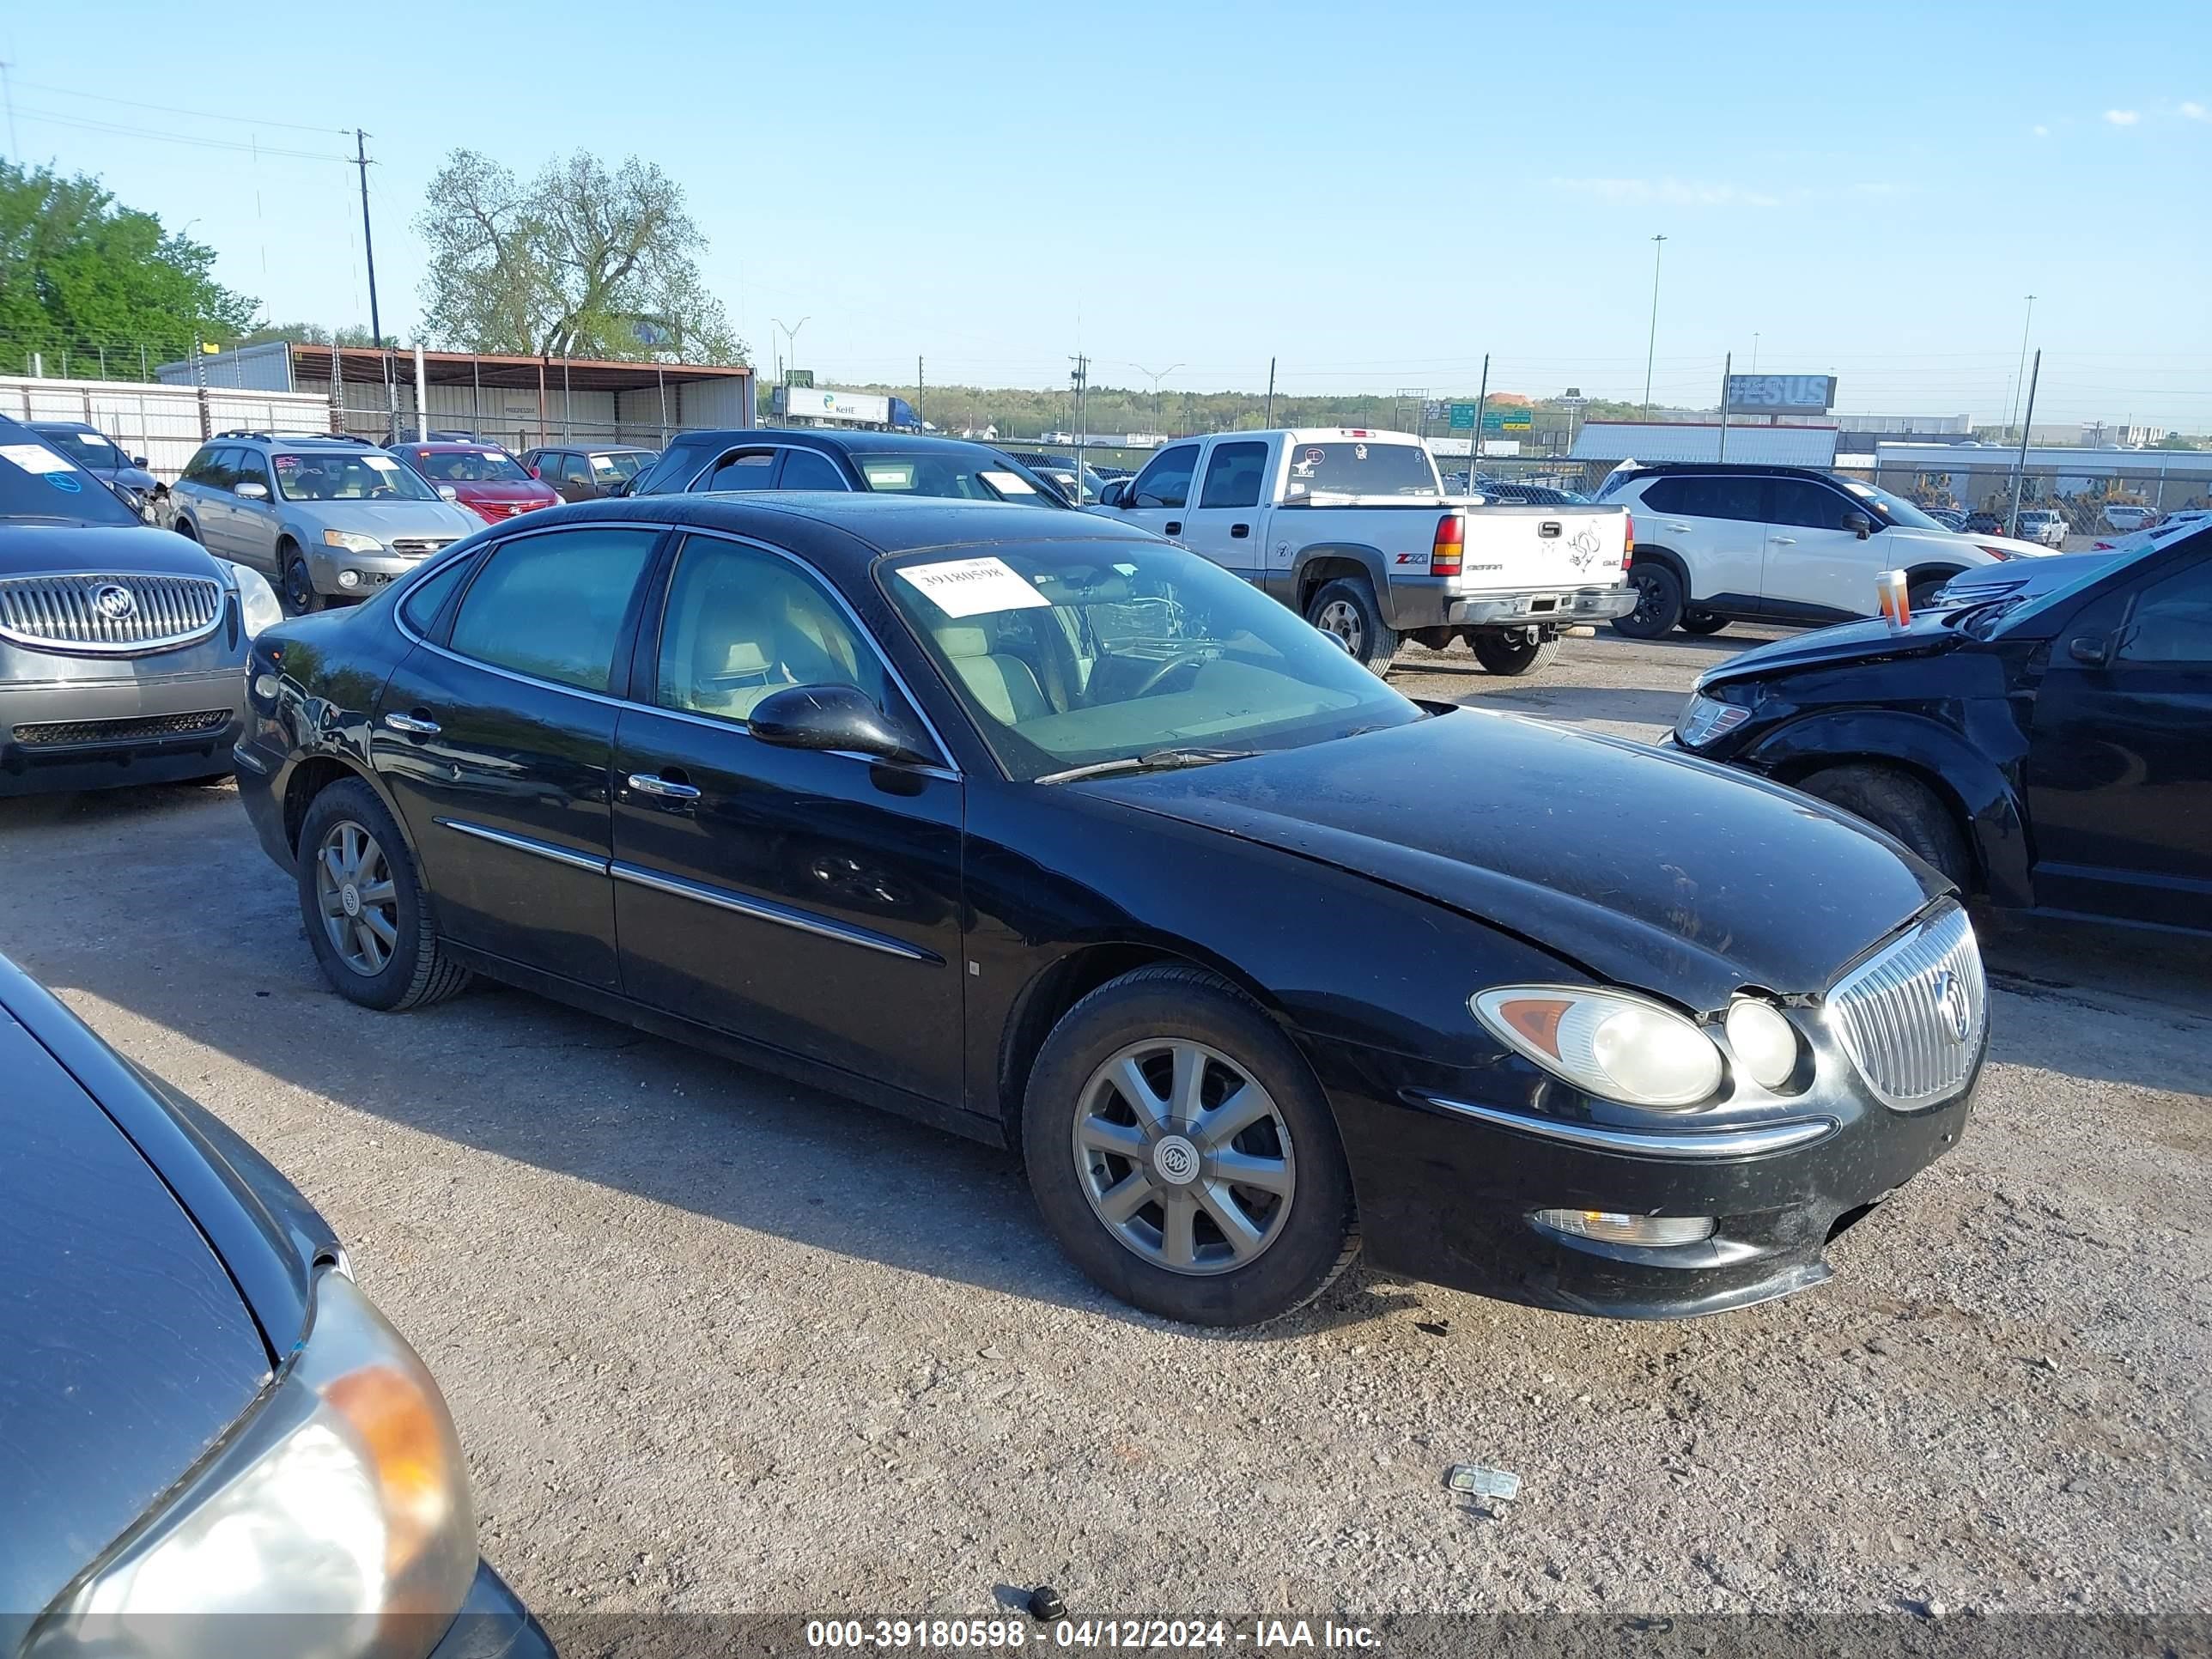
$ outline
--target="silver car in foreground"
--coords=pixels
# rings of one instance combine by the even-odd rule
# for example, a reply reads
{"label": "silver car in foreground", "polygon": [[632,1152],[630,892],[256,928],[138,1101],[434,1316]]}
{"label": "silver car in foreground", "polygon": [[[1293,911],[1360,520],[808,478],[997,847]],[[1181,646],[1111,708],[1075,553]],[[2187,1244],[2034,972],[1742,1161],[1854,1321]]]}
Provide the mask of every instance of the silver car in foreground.
{"label": "silver car in foreground", "polygon": [[210,553],[266,573],[294,615],[319,611],[332,599],[362,599],[434,553],[484,526],[481,518],[443,498],[400,459],[362,440],[328,434],[286,435],[238,431],[218,434],[196,453],[169,494],[170,526],[204,544]]}
{"label": "silver car in foreground", "polygon": [[182,537],[143,524],[100,481],[15,422],[0,418],[0,797],[40,791],[86,789],[228,776],[240,727],[247,649],[252,635],[282,617],[274,592],[257,574],[213,556]]}

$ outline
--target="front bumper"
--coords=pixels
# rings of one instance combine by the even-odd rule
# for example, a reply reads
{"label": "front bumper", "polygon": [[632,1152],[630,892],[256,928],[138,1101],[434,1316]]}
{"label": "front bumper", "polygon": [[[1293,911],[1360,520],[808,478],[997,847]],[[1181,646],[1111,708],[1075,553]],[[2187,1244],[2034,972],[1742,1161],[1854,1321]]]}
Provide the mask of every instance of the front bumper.
{"label": "front bumper", "polygon": [[197,779],[229,771],[233,747],[241,735],[245,684],[242,665],[215,673],[165,674],[0,685],[0,797],[54,791],[88,790]]}
{"label": "front bumper", "polygon": [[556,1659],[556,1650],[550,1637],[512,1589],[488,1563],[481,1562],[465,1602],[449,1630],[429,1656],[429,1659]]}
{"label": "front bumper", "polygon": [[[1616,1318],[1686,1317],[1720,1312],[1786,1295],[1826,1280],[1826,1244],[1959,1142],[1980,1062],[1959,1093],[1938,1105],[1908,1113],[1890,1110],[1855,1087],[1824,1085],[1757,1127],[1820,1126],[1796,1142],[1777,1132],[1767,1151],[1680,1144],[1681,1136],[1717,1133],[1693,1113],[1644,1134],[1607,1134],[1592,1120],[1538,1111],[1503,1071],[1446,1073],[1371,1054],[1323,1064],[1354,1181],[1369,1261],[1383,1270],[1535,1307]],[[1661,1248],[1614,1243],[1554,1232],[1533,1219],[1543,1209],[1590,1210],[1631,1216],[1715,1217],[1714,1236],[1700,1243]]]}
{"label": "front bumper", "polygon": [[[359,599],[368,595],[415,568],[428,555],[413,556],[359,553],[325,545],[309,550],[307,558],[310,578],[318,592],[328,596]],[[350,586],[340,580],[343,573],[352,573],[356,579]]]}
{"label": "front bumper", "polygon": [[1629,615],[1636,608],[1637,592],[1625,584],[1569,590],[1500,595],[1455,600],[1449,606],[1447,622],[1452,626],[1515,627],[1581,624]]}

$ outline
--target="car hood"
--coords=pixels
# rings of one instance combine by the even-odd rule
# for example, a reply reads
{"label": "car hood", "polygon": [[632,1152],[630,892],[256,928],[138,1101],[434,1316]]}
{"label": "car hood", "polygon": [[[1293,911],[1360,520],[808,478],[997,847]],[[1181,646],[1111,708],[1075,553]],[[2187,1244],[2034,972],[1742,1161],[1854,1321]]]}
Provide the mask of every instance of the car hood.
{"label": "car hood", "polygon": [[269,1350],[228,1273],[172,1192],[114,1121],[21,1024],[0,1009],[0,1652],[14,1653],[27,1622],[149,1509],[249,1407],[270,1375]]}
{"label": "car hood", "polygon": [[1962,532],[1951,533],[1963,536],[1978,546],[2001,550],[2014,560],[2047,561],[2060,556],[2057,550],[2043,543],[1999,535],[1979,535]]}
{"label": "car hood", "polygon": [[214,578],[219,575],[214,560],[191,538],[149,526],[100,526],[18,520],[0,523],[0,578],[62,574],[167,574]]}
{"label": "car hood", "polygon": [[1912,658],[1951,650],[1967,641],[1946,618],[1958,611],[1955,605],[1939,611],[1925,609],[1914,612],[1909,625],[1899,630],[1881,617],[1843,623],[1778,640],[1746,650],[1700,677],[1699,690],[1783,670],[1838,663]]}
{"label": "car hood", "polygon": [[303,515],[318,526],[370,535],[387,543],[398,538],[452,538],[469,535],[483,526],[480,519],[458,504],[433,501],[311,502],[296,504]]}
{"label": "car hood", "polygon": [[2034,562],[2019,561],[1979,567],[1951,578],[1943,588],[1944,599],[1981,599],[2014,593],[2036,596],[2098,574],[2124,554],[2112,552],[2086,552],[2051,556]]}
{"label": "car hood", "polygon": [[465,502],[502,503],[523,501],[538,501],[557,499],[557,494],[549,486],[535,481],[490,482],[457,482],[451,484],[459,501]]}
{"label": "car hood", "polygon": [[1792,994],[1822,991],[1852,959],[1906,922],[1944,887],[1934,871],[1905,860],[1856,820],[1795,792],[1653,748],[1487,711],[1455,709],[1413,725],[1232,763],[1066,785],[1369,876],[1510,931],[1606,978],[1710,1012],[1744,984]]}

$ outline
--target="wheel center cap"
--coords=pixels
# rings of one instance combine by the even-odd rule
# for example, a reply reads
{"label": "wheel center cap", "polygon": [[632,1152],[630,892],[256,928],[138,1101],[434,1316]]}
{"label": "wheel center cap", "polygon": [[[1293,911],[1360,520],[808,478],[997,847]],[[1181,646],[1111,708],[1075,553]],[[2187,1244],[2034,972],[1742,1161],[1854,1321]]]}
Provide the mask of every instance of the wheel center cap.
{"label": "wheel center cap", "polygon": [[1164,1183],[1179,1188],[1190,1184],[1199,1175],[1201,1160],[1198,1149],[1189,1139],[1179,1134],[1170,1134],[1162,1138],[1152,1149],[1152,1162],[1156,1175]]}
{"label": "wheel center cap", "polygon": [[348,917],[358,917],[362,909],[362,902],[358,889],[354,884],[349,883],[343,887],[340,896],[343,908]]}

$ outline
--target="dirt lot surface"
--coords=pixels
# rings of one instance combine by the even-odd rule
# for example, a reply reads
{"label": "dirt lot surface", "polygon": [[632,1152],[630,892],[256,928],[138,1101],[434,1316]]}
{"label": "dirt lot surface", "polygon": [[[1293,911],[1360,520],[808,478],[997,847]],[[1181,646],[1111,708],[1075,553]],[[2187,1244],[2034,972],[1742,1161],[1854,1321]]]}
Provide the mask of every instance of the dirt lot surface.
{"label": "dirt lot surface", "polygon": [[[368,1288],[441,1376],[471,1455],[485,1553],[540,1610],[994,1613],[1000,1587],[1050,1581],[1077,1613],[1950,1608],[2171,1613],[2212,1605],[2212,951],[2087,930],[2006,929],[1991,937],[1996,1051],[1964,1144],[1832,1248],[1833,1282],[1790,1300],[1687,1325],[1594,1322],[1355,1274],[1291,1325],[1237,1339],[1162,1325],[1097,1297],[1044,1239],[1011,1159],[514,993],[485,987],[426,1013],[382,1018],[329,994],[302,939],[293,898],[224,787],[0,804],[0,944],[129,1055],[192,1092],[268,1152],[334,1220]],[[1638,737],[1663,732],[1695,672],[1757,636],[1744,629],[1705,641],[1572,640],[1553,671],[1529,683],[1491,679],[1464,653],[1407,652],[1401,686]],[[1517,1472],[1522,1498],[1498,1519],[1455,1508],[1441,1474],[1462,1460]]]}

